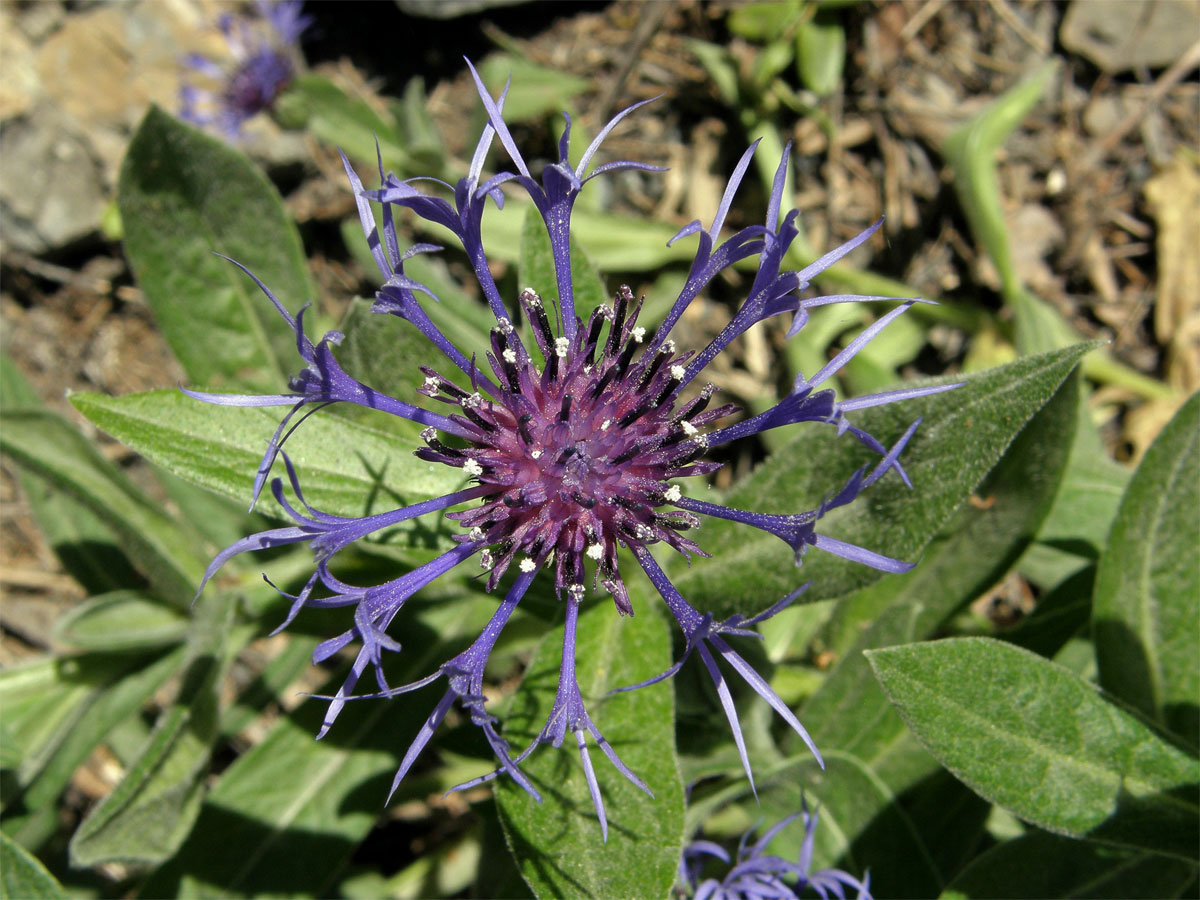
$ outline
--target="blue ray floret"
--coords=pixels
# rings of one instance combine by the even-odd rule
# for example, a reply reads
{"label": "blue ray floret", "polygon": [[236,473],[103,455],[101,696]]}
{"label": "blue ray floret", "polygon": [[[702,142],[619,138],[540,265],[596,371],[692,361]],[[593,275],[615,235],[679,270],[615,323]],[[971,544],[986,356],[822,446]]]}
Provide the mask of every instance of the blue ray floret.
{"label": "blue ray floret", "polygon": [[[899,458],[917,423],[889,449],[850,422],[853,411],[945,390],[944,386],[915,388],[841,402],[821,385],[914,300],[903,301],[810,378],[798,377],[791,393],[769,410],[735,424],[718,424],[739,411],[733,404],[709,408],[717,386],[691,384],[733,339],[758,322],[788,312],[795,334],[816,305],[891,298],[848,296],[800,298],[812,277],[867,239],[878,225],[799,272],[784,269],[784,256],[797,234],[794,210],[780,217],[789,151],[781,159],[763,225],[748,226],[719,242],[724,220],[757,146],[741,157],[710,227],[694,221],[675,237],[698,234],[698,247],[687,281],[663,322],[652,334],[637,321],[643,304],[626,286],[585,318],[575,305],[570,263],[572,205],[580,190],[597,175],[621,169],[656,170],[632,161],[590,166],[601,142],[636,105],[614,116],[573,168],[568,161],[570,120],[558,145],[559,157],[535,180],[502,116],[507,88],[494,100],[475,76],[488,119],[465,177],[453,186],[431,179],[400,180],[379,168],[380,189],[368,190],[345,162],[365,236],[384,279],[372,310],[410,322],[459,373],[454,378],[422,365],[420,395],[449,409],[442,414],[389,397],[348,376],[332,354],[342,335],[331,331],[315,344],[303,332],[303,311],[294,317],[263,283],[254,280],[294,332],[304,367],[284,394],[260,396],[187,393],[223,405],[290,407],[270,442],[255,479],[253,501],[267,484],[295,525],[252,534],[218,553],[205,575],[205,582],[232,556],[251,550],[309,541],[316,569],[293,601],[284,626],[304,607],[354,607],[351,627],[316,648],[316,663],[355,643],[359,648],[349,676],[328,705],[322,736],[351,697],[393,697],[446,679],[446,691],[406,753],[393,784],[394,791],[455,702],[482,729],[501,766],[470,785],[505,773],[538,796],[519,764],[540,745],[574,738],[602,829],[607,829],[603,800],[588,749],[588,736],[626,779],[650,791],[622,762],[588,715],[574,669],[578,609],[590,592],[607,591],[621,615],[634,612],[619,564],[624,548],[644,570],[683,631],[689,657],[694,650],[712,679],[748,775],[750,766],[735,707],[717,657],[769,703],[820,759],[815,746],[796,716],[725,638],[755,635],[752,627],[796,598],[796,591],[758,616],[717,622],[695,610],[671,583],[650,551],[661,543],[684,555],[710,555],[686,534],[708,517],[731,519],[776,535],[800,556],[812,545],[887,572],[906,571],[911,565],[816,533],[819,521],[891,471],[908,483]],[[282,445],[307,414],[332,403],[353,403],[419,423],[424,446],[414,452],[424,460],[462,469],[467,488],[365,519],[333,516],[307,506]],[[704,457],[709,447],[804,421],[849,433],[880,456],[878,464],[858,471],[815,509],[784,516],[752,513],[686,498],[675,480],[714,473],[721,465]],[[557,699],[538,737],[513,754],[484,705],[483,670],[501,631],[539,572],[552,579],[566,616]],[[473,645],[416,683],[391,688],[384,677],[384,653],[402,649],[389,627],[407,600],[428,583],[477,555],[490,592],[508,581],[505,599]],[[448,229],[463,247],[495,322],[487,347],[459,348],[438,329],[421,305],[437,298],[403,271],[408,258],[440,249],[423,243],[400,251],[393,206]],[[559,303],[545,303],[533,286],[506,300],[491,275],[480,226],[489,199],[500,208],[505,184],[524,190],[541,214],[550,238]],[[329,560],[353,542],[413,517],[443,512],[462,527],[453,549],[390,582],[366,587],[346,584],[330,573]],[[699,353],[678,349],[668,333],[689,305],[720,272],[757,256],[754,282],[729,324]],[[486,156],[497,138],[518,172],[483,176]],[[297,506],[286,501],[283,480],[270,475],[282,455]],[[370,665],[379,691],[354,695],[354,687]],[[451,192],[452,202],[421,190],[431,184]],[[369,201],[383,204],[378,221]]]}
{"label": "blue ray floret", "polygon": [[[752,832],[746,832],[740,840],[735,860],[721,844],[705,840],[695,840],[684,849],[679,868],[679,894],[692,900],[797,900],[808,890],[824,900],[847,897],[850,890],[860,900],[870,900],[869,872],[861,880],[840,869],[811,870],[814,838],[819,819],[816,813],[810,813],[806,802],[802,800],[802,811],[779,822],[753,844],[748,843]],[[766,852],[768,844],[797,817],[802,819],[804,835],[798,860],[793,862]],[[731,866],[722,878],[704,877],[706,865],[710,868],[713,860]]]}
{"label": "blue ray floret", "polygon": [[221,64],[200,54],[190,54],[183,59],[184,66],[200,78],[200,83],[185,82],[180,89],[180,114],[185,120],[213,130],[230,140],[240,138],[244,123],[256,115],[272,109],[278,96],[292,83],[298,69],[300,37],[312,19],[302,14],[301,0],[257,0],[253,8],[243,13],[222,15],[217,23],[232,56],[232,64]]}

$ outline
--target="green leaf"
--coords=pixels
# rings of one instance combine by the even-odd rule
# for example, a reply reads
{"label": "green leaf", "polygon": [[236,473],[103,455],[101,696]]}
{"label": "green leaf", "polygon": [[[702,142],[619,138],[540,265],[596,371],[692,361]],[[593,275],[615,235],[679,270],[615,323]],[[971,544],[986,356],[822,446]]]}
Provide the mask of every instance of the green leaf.
{"label": "green leaf", "polygon": [[765,41],[779,36],[797,23],[803,12],[803,5],[797,0],[772,0],[772,2],[753,2],[742,4],[731,9],[725,23],[732,34],[754,41]]}
{"label": "green leaf", "polygon": [[39,860],[5,834],[0,831],[0,900],[66,900],[68,894],[61,884],[49,873]]}
{"label": "green leaf", "polygon": [[122,548],[156,586],[163,599],[182,604],[191,596],[203,571],[203,563],[197,553],[194,537],[187,534],[88,441],[64,420],[49,412],[17,411],[5,415],[5,427],[0,435],[0,450],[85,505],[120,538]]}
{"label": "green leaf", "polygon": [[[825,648],[839,655],[854,641],[857,651],[885,644],[862,644],[861,632],[883,608],[920,604],[923,610],[910,638],[889,643],[904,643],[929,637],[951,615],[1000,581],[1042,526],[1061,486],[1077,424],[1075,412],[1080,400],[1080,379],[1075,375],[1066,379],[1052,397],[1020,433],[975,492],[976,502],[961,505],[937,539],[928,546],[915,570],[895,578],[883,579],[839,603],[820,637]],[[863,663],[859,676],[868,679],[874,692],[878,687]]]}
{"label": "green leaf", "polygon": [[[112,531],[82,503],[55,488],[53,484],[21,468],[18,473],[23,491],[39,529],[65,570],[80,582],[90,594],[139,585],[141,579],[120,549]],[[43,406],[35,391],[25,380],[7,354],[0,354],[0,408],[7,414],[19,409],[39,411]]]}
{"label": "green leaf", "polygon": [[243,388],[273,388],[292,367],[295,336],[250,278],[213,252],[235,259],[255,273],[293,313],[314,298],[299,236],[273,186],[243,154],[152,106],[136,130],[122,167],[117,193],[126,233],[125,247],[133,271],[167,339],[192,382],[224,390]]}
{"label": "green leaf", "polygon": [[[435,700],[426,691],[388,701],[376,699],[348,703],[328,735],[316,741],[326,704],[310,698],[271,727],[265,738],[236,759],[205,798],[193,831],[173,859],[164,864],[141,889],[142,897],[282,896],[329,896],[341,876],[343,867],[384,810],[388,788],[405,747],[413,740]],[[438,639],[438,628],[456,619],[471,618],[480,630],[496,606],[477,602],[466,607],[450,604],[430,611],[428,628],[414,622],[401,634],[405,648],[388,674],[391,683],[402,684],[427,674],[456,650]],[[424,797],[437,788],[412,775],[398,791],[395,803]],[[323,685],[317,693],[334,694],[345,678],[345,670]]]}
{"label": "green leaf", "polygon": [[55,623],[54,634],[58,641],[83,650],[104,651],[118,651],[160,646],[180,642],[186,637],[189,621],[177,610],[151,598],[133,591],[117,591],[94,597],[74,607]]}
{"label": "green leaf", "polygon": [[[185,648],[182,646],[157,659],[125,653],[115,660],[132,671],[91,694],[81,713],[64,732],[52,755],[20,798],[25,809],[33,812],[54,802],[77,768],[118,723],[137,712],[145,702],[184,662]],[[113,659],[111,655],[96,655],[55,661],[66,678],[78,678],[89,684],[95,684],[94,677],[89,671],[95,664],[94,660],[105,661]],[[9,833],[22,843],[26,842],[20,828]]]}
{"label": "green leaf", "polygon": [[1145,852],[1128,852],[1092,842],[1070,839],[1038,830],[1002,843],[978,857],[957,876],[942,895],[944,900],[1028,897],[1051,898],[1090,898],[1177,897],[1196,874],[1195,865]]}
{"label": "green leaf", "polygon": [[1131,473],[1113,461],[1104,448],[1090,411],[1086,396],[1081,396],[1076,412],[1077,426],[1068,466],[1055,504],[1038,533],[1037,540],[1018,564],[1020,573],[1044,589],[1049,589],[1098,559]]}
{"label": "green leaf", "polygon": [[1197,747],[1200,743],[1200,637],[1196,624],[1200,619],[1200,508],[1196,501],[1196,488],[1200,481],[1200,394],[1194,394],[1160,433],[1146,453],[1122,501],[1098,569],[1093,611],[1093,631],[1100,682],[1106,689]]}
{"label": "green leaf", "polygon": [[[175,391],[159,391],[118,397],[77,393],[70,398],[78,410],[90,420],[155,463],[203,487],[247,503],[266,442],[273,433],[282,413],[272,408],[233,408],[202,403]],[[306,420],[285,446],[300,475],[306,500],[319,510],[336,515],[359,516],[453,491],[461,486],[461,474],[454,468],[424,462],[411,455],[415,445],[343,418],[317,415]],[[264,491],[262,511],[282,517],[284,513]]]}
{"label": "green leaf", "polygon": [[[542,297],[543,302],[557,310],[561,309],[555,263],[550,239],[540,213],[532,205],[526,210],[521,237],[521,253],[519,265],[519,278],[522,288],[530,287]],[[577,240],[572,239],[570,250],[571,260],[571,280],[576,314],[586,321],[591,309],[607,303],[609,299],[603,281],[580,247]]]}
{"label": "green leaf", "polygon": [[306,128],[318,139],[331,147],[338,147],[354,160],[375,165],[377,144],[383,158],[385,169],[411,175],[411,159],[394,121],[380,113],[367,99],[348,95],[342,88],[329,79],[320,75],[309,73],[296,77],[289,89],[289,96],[300,100],[307,114]]}
{"label": "green leaf", "polygon": [[[579,615],[576,661],[580,689],[593,721],[627,766],[655,792],[651,799],[616,771],[589,736],[589,749],[609,820],[608,844],[603,843],[573,735],[569,735],[562,748],[540,747],[522,767],[545,798],[540,804],[508,779],[501,779],[496,786],[497,803],[510,846],[523,876],[539,897],[641,898],[666,896],[674,881],[682,846],[683,796],[675,755],[673,691],[665,681],[628,693],[605,698],[610,690],[655,676],[670,666],[671,646],[667,626],[655,607],[643,602],[635,619],[620,617],[608,602],[594,602]],[[538,735],[553,704],[557,685],[564,628],[560,627],[547,634],[531,662],[504,729],[507,741],[521,747]]]}
{"label": "green leaf", "polygon": [[503,110],[505,122],[511,123],[535,119],[544,115],[556,115],[561,123],[562,109],[573,108],[575,99],[590,88],[589,80],[568,74],[560,69],[541,66],[521,54],[491,54],[479,67],[481,78],[494,95],[511,79]]}
{"label": "green leaf", "polygon": [[[436,351],[425,337],[410,324],[395,316],[371,313],[371,301],[359,298],[352,302],[339,328],[345,336],[339,349],[339,362],[348,374],[375,389],[405,402],[419,405],[422,397],[416,392],[424,380],[416,365],[430,363],[437,367]],[[433,306],[433,302],[429,301],[424,305]]]}
{"label": "green leaf", "polygon": [[841,82],[844,65],[846,37],[839,14],[833,10],[821,9],[814,18],[800,26],[795,37],[797,71],[802,83],[820,97],[829,97]]}
{"label": "green leaf", "polygon": [[885,691],[916,736],[939,761],[977,793],[1035,825],[1064,834],[1192,859],[1198,842],[1197,762],[1153,732],[1144,722],[1104,697],[1092,685],[1057,664],[997,640],[962,638],[869,651],[868,658]]}
{"label": "green leaf", "polygon": [[212,746],[218,736],[219,697],[223,680],[237,653],[252,636],[248,628],[233,629],[235,605],[224,595],[213,591],[199,603],[189,642],[189,660],[185,665],[180,690],[173,704],[161,716],[145,747],[114,790],[91,810],[72,836],[68,849],[73,866],[89,867],[115,861],[155,865],[172,856],[185,839],[199,811]]}
{"label": "green leaf", "polygon": [[[894,475],[881,480],[858,501],[825,517],[820,532],[899,559],[914,559],[991,469],[1032,417],[1052,397],[1089,345],[1079,345],[1068,350],[1022,360],[966,379],[959,389],[909,402],[864,410],[855,422],[887,445],[896,440],[909,423],[920,416],[924,420],[901,459],[915,486],[910,492]],[[714,560],[694,560],[690,568],[677,574],[677,586],[718,617],[759,609],[811,579],[813,583],[803,597],[806,602],[842,596],[878,580],[882,573],[819,551],[810,552],[797,572],[792,552],[779,539],[734,523],[721,520],[706,522],[696,538],[702,548],[720,548]],[[858,467],[879,460],[850,436],[837,437],[830,428],[807,427],[783,450],[773,455],[724,499],[731,507],[773,513],[795,513],[816,507],[831,490],[837,490]]]}
{"label": "green leaf", "polygon": [[[94,699],[94,693],[118,675],[129,663],[116,657],[95,655],[81,658],[47,658],[9,668],[0,673],[0,706],[4,711],[2,726],[4,767],[15,771],[15,787],[25,787],[39,774],[75,723],[89,699]],[[5,783],[5,804],[13,799]]]}
{"label": "green leaf", "polygon": [[944,140],[943,153],[953,170],[955,188],[974,235],[987,252],[999,272],[1005,297],[1010,300],[1021,288],[1012,256],[1002,206],[995,156],[1005,140],[1038,103],[1057,67],[1057,62],[1047,62]]}

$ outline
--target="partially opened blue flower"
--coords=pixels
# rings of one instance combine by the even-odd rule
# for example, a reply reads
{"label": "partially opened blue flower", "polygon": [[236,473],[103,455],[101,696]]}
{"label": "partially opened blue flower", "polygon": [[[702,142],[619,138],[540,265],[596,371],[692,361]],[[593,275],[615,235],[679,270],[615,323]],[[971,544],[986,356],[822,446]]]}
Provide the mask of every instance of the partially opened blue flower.
{"label": "partially opened blue flower", "polygon": [[[806,803],[802,798],[802,811],[779,822],[752,845],[748,844],[752,830],[742,835],[734,861],[722,845],[706,840],[696,840],[686,847],[680,862],[679,881],[682,895],[693,900],[799,900],[808,889],[824,900],[831,897],[846,898],[848,889],[860,900],[870,900],[869,872],[860,880],[839,868],[811,871],[814,837],[819,819],[816,813],[810,814]],[[798,861],[794,862],[766,853],[767,845],[796,818],[801,818],[805,832]],[[714,859],[731,866],[722,878],[704,877],[704,873]]]}
{"label": "partially opened blue flower", "polygon": [[252,11],[222,15],[217,24],[233,57],[233,64],[220,64],[200,54],[189,54],[183,61],[186,67],[201,77],[202,84],[186,82],[180,88],[180,114],[185,120],[216,131],[228,139],[239,138],[244,123],[257,114],[272,109],[276,99],[291,83],[296,73],[299,37],[312,21],[301,13],[302,3],[298,0],[257,0]]}
{"label": "partially opened blue flower", "polygon": [[[373,668],[379,691],[366,696],[393,697],[445,678],[446,690],[405,755],[393,783],[394,792],[455,701],[485,733],[501,766],[474,784],[505,772],[535,796],[539,795],[519,766],[539,744],[575,741],[602,828],[607,829],[603,802],[588,750],[589,737],[626,778],[648,791],[591,721],[578,685],[574,656],[579,607],[597,592],[611,595],[618,614],[634,614],[620,565],[624,548],[649,578],[685,634],[687,651],[676,666],[651,681],[669,677],[694,651],[713,681],[748,776],[751,770],[734,704],[719,659],[763,697],[820,758],[817,749],[796,716],[726,638],[755,635],[752,626],[794,601],[799,589],[758,615],[718,622],[689,605],[655,560],[650,548],[662,543],[684,555],[710,555],[689,535],[707,517],[728,518],[779,536],[800,557],[812,546],[888,572],[905,572],[911,565],[822,535],[815,530],[824,513],[848,503],[889,471],[908,482],[898,458],[917,423],[888,448],[851,422],[855,411],[939,391],[941,387],[908,389],[840,402],[822,385],[893,319],[918,301],[902,301],[811,377],[797,377],[792,393],[763,413],[738,421],[735,405],[710,406],[718,387],[697,381],[718,354],[753,324],[788,313],[794,335],[814,306],[891,298],[850,296],[800,297],[814,276],[864,242],[878,225],[797,272],[784,268],[784,255],[797,234],[794,210],[781,217],[788,152],[779,163],[764,224],[745,227],[721,241],[723,223],[756,147],[743,154],[709,227],[695,221],[676,236],[697,235],[698,249],[684,288],[661,324],[652,331],[638,322],[643,302],[622,285],[610,306],[577,310],[570,266],[571,210],[580,191],[596,176],[620,169],[657,170],[627,160],[590,167],[603,140],[637,105],[607,123],[573,168],[568,161],[570,118],[559,141],[558,157],[536,180],[501,115],[507,90],[494,99],[475,76],[488,118],[466,177],[453,186],[431,179],[400,180],[380,170],[381,188],[368,191],[346,161],[364,233],[384,278],[372,308],[417,329],[446,363],[440,368],[421,364],[422,393],[440,413],[386,396],[346,374],[332,352],[342,335],[331,331],[315,344],[302,332],[303,312],[294,318],[264,284],[257,283],[292,329],[305,366],[286,393],[267,396],[191,394],[210,403],[245,406],[289,406],[256,475],[254,500],[266,486],[297,413],[332,403],[353,403],[420,423],[425,446],[415,451],[421,459],[461,469],[465,486],[450,494],[361,519],[328,515],[303,503],[298,475],[284,458],[296,505],[286,501],[283,479],[272,479],[271,490],[296,524],[249,536],[222,551],[208,568],[206,580],[230,557],[251,550],[307,541],[314,547],[315,572],[293,600],[285,625],[305,606],[353,608],[346,631],[316,648],[317,663],[354,644],[359,648],[349,677],[330,702],[321,734],[329,729],[366,669]],[[860,440],[880,458],[831,490],[819,508],[768,516],[686,498],[678,482],[712,474],[721,465],[704,457],[714,446],[805,421]],[[565,632],[557,699],[538,737],[513,754],[485,705],[482,679],[489,654],[518,603],[537,577],[551,579],[564,610]],[[503,589],[504,598],[476,642],[420,682],[391,688],[384,677],[384,653],[400,651],[392,621],[415,592],[472,557],[487,571],[487,590]],[[488,347],[458,347],[438,329],[422,307],[434,294],[403,271],[410,256],[440,249],[423,243],[400,250],[392,209],[399,206],[450,230],[464,249],[495,320]],[[528,286],[515,297],[503,296],[491,273],[479,227],[489,199],[499,208],[505,184],[529,195],[545,222],[554,258],[555,284]],[[443,512],[461,527],[455,546],[432,561],[381,585],[346,584],[330,572],[330,558],[354,541],[414,517]],[[669,332],[693,300],[726,268],[746,258],[758,260],[754,281],[731,321],[712,342],[696,351],[677,347]],[[516,170],[483,177],[484,162],[496,137]],[[558,294],[559,302],[544,302],[539,291]],[[368,200],[383,204],[378,223]],[[443,186],[452,199],[425,192]]]}

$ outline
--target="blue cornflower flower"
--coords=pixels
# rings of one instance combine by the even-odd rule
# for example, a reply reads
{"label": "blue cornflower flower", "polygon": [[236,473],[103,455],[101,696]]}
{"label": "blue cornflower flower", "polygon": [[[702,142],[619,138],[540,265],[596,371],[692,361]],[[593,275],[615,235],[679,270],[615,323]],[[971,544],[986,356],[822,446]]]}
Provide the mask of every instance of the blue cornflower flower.
{"label": "blue cornflower flower", "polygon": [[[816,523],[891,470],[908,483],[898,458],[916,423],[889,449],[848,421],[848,413],[945,389],[914,388],[839,402],[821,385],[915,299],[888,313],[774,407],[733,425],[713,427],[739,410],[733,404],[708,409],[717,387],[688,388],[722,349],[756,322],[791,312],[793,335],[817,305],[893,298],[834,296],[800,299],[811,278],[864,242],[879,224],[800,271],[782,270],[783,257],[797,233],[794,210],[779,220],[789,153],[779,162],[765,224],[746,227],[719,244],[718,235],[757,145],[742,155],[710,228],[694,221],[675,237],[698,234],[698,249],[683,291],[653,335],[637,323],[641,303],[626,286],[584,319],[575,307],[569,254],[571,207],[586,182],[618,169],[661,170],[622,160],[589,168],[601,142],[640,103],[617,114],[600,132],[574,168],[568,163],[570,117],[559,142],[559,157],[535,180],[501,115],[508,87],[494,100],[471,67],[488,118],[466,176],[455,187],[433,179],[400,180],[379,170],[382,187],[368,191],[343,156],[366,238],[385,282],[376,294],[373,311],[397,316],[416,328],[459,374],[452,378],[424,365],[421,394],[450,408],[444,415],[374,391],[344,372],[332,352],[343,336],[330,331],[315,345],[303,332],[303,311],[294,318],[263,283],[247,271],[295,333],[304,367],[285,395],[249,396],[186,392],[207,402],[238,406],[289,406],[257,471],[252,500],[264,489],[295,416],[303,409],[338,402],[357,404],[420,423],[425,446],[414,452],[422,459],[462,469],[469,486],[447,495],[362,519],[329,515],[305,505],[296,473],[284,455],[289,481],[302,510],[286,501],[282,479],[272,479],[271,491],[296,524],[251,535],[220,552],[206,571],[206,581],[234,554],[308,540],[315,554],[315,572],[293,600],[281,629],[305,606],[354,608],[353,625],[316,647],[314,664],[355,643],[361,645],[349,675],[330,702],[320,734],[327,732],[368,666],[373,667],[380,691],[362,696],[392,697],[446,678],[447,689],[403,758],[391,789],[395,790],[456,700],[482,730],[501,768],[460,788],[506,773],[535,797],[539,796],[519,765],[539,745],[574,737],[602,829],[607,829],[604,807],[587,748],[588,733],[621,774],[649,793],[591,721],[577,682],[574,659],[579,605],[598,584],[612,596],[619,614],[633,614],[617,551],[626,547],[667,604],[686,637],[687,651],[677,665],[639,687],[670,677],[694,650],[716,686],[748,777],[750,766],[732,696],[715,658],[721,657],[820,755],[801,723],[761,676],[727,642],[792,602],[803,587],[757,616],[717,622],[694,609],[671,583],[649,550],[661,542],[683,554],[710,555],[684,533],[700,525],[702,515],[732,519],[777,535],[801,556],[811,545],[885,571],[902,573],[911,565],[815,533]],[[850,434],[882,457],[875,466],[862,468],[815,510],[780,516],[742,511],[684,497],[675,480],[713,473],[720,465],[703,458],[708,448],[797,422],[819,422]],[[555,703],[541,732],[529,746],[514,756],[485,707],[482,678],[488,657],[508,619],[537,575],[546,570],[566,608],[561,674]],[[487,572],[486,588],[493,591],[515,569],[499,608],[473,644],[420,682],[392,688],[383,677],[383,652],[401,649],[387,629],[410,596],[474,555]],[[391,208],[401,207],[450,230],[464,249],[496,322],[487,348],[458,348],[431,321],[417,295],[435,296],[403,271],[409,257],[441,249],[420,243],[401,253]],[[531,287],[514,299],[529,328],[523,336],[490,271],[479,227],[489,198],[500,208],[506,182],[529,194],[550,234],[559,304],[548,307]],[[330,573],[329,560],[357,539],[412,518],[473,503],[469,508],[445,513],[463,528],[453,549],[390,582],[366,587],[346,584]],[[722,270],[754,255],[759,259],[751,290],[729,324],[701,352],[680,351],[668,334],[687,307]],[[497,137],[517,170],[483,178],[484,160]],[[452,193],[453,201],[424,193],[414,185],[434,181]],[[369,206],[371,200],[383,204],[380,223]],[[475,365],[481,350],[491,374]]]}
{"label": "blue cornflower flower", "polygon": [[[754,829],[743,834],[737,850],[736,861],[722,879],[702,878],[707,858],[714,858],[726,864],[731,862],[730,854],[721,845],[705,840],[695,840],[684,849],[679,868],[680,893],[691,900],[798,900],[807,888],[824,900],[830,897],[845,898],[847,888],[856,891],[858,900],[871,900],[868,873],[860,880],[841,869],[827,869],[811,872],[814,837],[819,818],[817,813],[810,814],[806,803],[802,798],[802,811],[787,818],[772,827],[754,845],[746,846]],[[805,832],[798,861],[793,863],[778,856],[766,854],[766,848],[776,835],[798,817],[802,818]]]}
{"label": "blue cornflower flower", "polygon": [[180,116],[186,120],[203,127],[210,127],[229,140],[239,138],[244,123],[257,114],[271,109],[277,97],[291,84],[297,69],[299,37],[313,20],[301,14],[302,2],[298,0],[257,0],[253,14],[221,16],[217,24],[233,56],[233,66],[221,65],[202,55],[190,54],[182,60],[186,67],[201,74],[210,84],[207,88],[185,83],[180,87]]}

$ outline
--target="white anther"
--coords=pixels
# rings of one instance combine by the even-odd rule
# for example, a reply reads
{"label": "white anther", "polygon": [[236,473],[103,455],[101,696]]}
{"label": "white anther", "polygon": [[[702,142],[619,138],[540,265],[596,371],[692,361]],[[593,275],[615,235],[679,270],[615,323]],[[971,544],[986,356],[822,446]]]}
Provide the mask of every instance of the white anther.
{"label": "white anther", "polygon": [[511,364],[515,364],[517,360],[517,356],[514,350],[510,349],[504,350],[502,355],[505,361]]}
{"label": "white anther", "polygon": [[654,534],[653,530],[648,526],[639,522],[635,529],[635,533],[637,538],[642,541],[648,541],[652,539]]}
{"label": "white anther", "polygon": [[494,560],[490,549],[484,549],[480,556],[480,564],[481,568],[487,570],[492,568],[494,564]]}
{"label": "white anther", "polygon": [[607,305],[602,305],[599,309],[601,316],[608,320],[612,320],[614,317],[614,311],[612,307]]}
{"label": "white anther", "polygon": [[588,547],[586,552],[587,556],[594,560],[598,561],[602,558],[604,550],[603,544],[599,543],[594,543]]}
{"label": "white anther", "polygon": [[677,381],[682,381],[686,374],[683,366],[678,364],[671,366],[670,371],[671,378]]}
{"label": "white anther", "polygon": [[605,419],[602,423],[600,427],[600,431],[607,431],[612,423],[611,419]]}
{"label": "white anther", "polygon": [[643,342],[646,331],[645,327],[639,326],[632,329],[631,334],[634,341],[639,344]]}
{"label": "white anther", "polygon": [[569,340],[565,337],[560,337],[555,340],[555,352],[557,357],[561,359],[567,356],[569,345]]}
{"label": "white anther", "polygon": [[539,308],[542,303],[540,296],[532,288],[526,287],[520,292],[520,299],[532,308]]}
{"label": "white anther", "polygon": [[432,441],[436,436],[436,430],[433,426],[429,426],[420,431],[420,437],[427,442]]}
{"label": "white anther", "polygon": [[524,573],[531,573],[536,567],[536,563],[531,557],[525,557],[520,561],[519,566],[520,571]]}
{"label": "white anther", "polygon": [[680,487],[676,485],[671,485],[664,494],[664,499],[670,503],[674,503],[680,500],[682,495]]}
{"label": "white anther", "polygon": [[536,460],[541,458],[543,451],[539,449],[531,450],[530,457],[535,460]]}
{"label": "white anther", "polygon": [[567,591],[570,596],[574,601],[579,602],[582,600],[585,593],[585,588],[583,584],[575,583],[568,586]]}
{"label": "white anther", "polygon": [[669,354],[673,354],[676,349],[676,345],[674,339],[666,339],[659,349],[659,352]]}
{"label": "white anther", "polygon": [[514,331],[514,327],[511,321],[505,317],[500,317],[497,322],[497,328],[502,334],[507,336]]}
{"label": "white anther", "polygon": [[697,434],[691,437],[691,442],[702,448],[707,448],[709,445],[709,437],[705,434]]}
{"label": "white anther", "polygon": [[[485,539],[485,534],[482,528],[478,526],[474,526],[467,535],[472,542],[478,542]],[[490,553],[490,551],[485,550],[484,553]]]}
{"label": "white anther", "polygon": [[436,397],[439,391],[440,381],[437,377],[426,377],[422,387]]}
{"label": "white anther", "polygon": [[480,476],[483,472],[483,467],[474,459],[467,459],[463,466],[464,471],[471,476]]}
{"label": "white anther", "polygon": [[684,419],[680,424],[685,434],[690,437],[693,437],[698,434],[698,429],[690,422]]}
{"label": "white anther", "polygon": [[477,408],[483,405],[483,396],[478,392],[474,392],[462,400],[462,406],[465,408]]}

